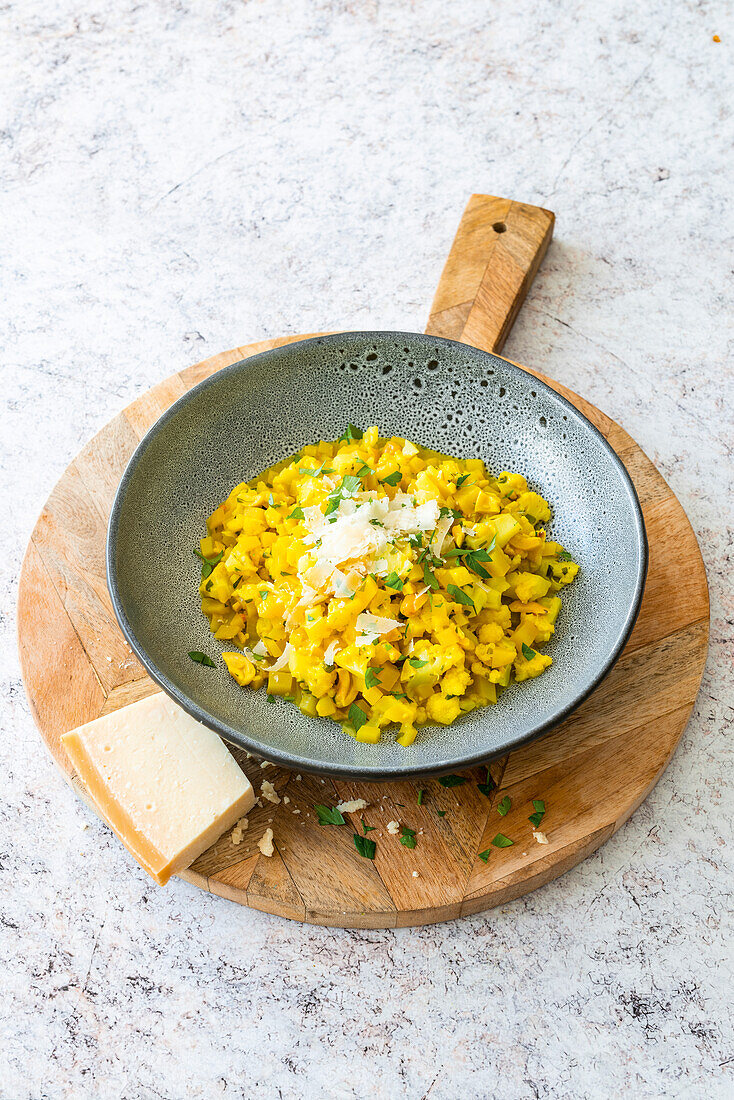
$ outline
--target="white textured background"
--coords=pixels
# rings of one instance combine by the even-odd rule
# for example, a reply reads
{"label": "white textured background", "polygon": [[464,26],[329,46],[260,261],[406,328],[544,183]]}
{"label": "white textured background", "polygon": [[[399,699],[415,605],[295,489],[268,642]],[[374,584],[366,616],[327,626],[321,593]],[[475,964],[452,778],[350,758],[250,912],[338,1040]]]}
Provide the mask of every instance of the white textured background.
{"label": "white textured background", "polygon": [[[2,334],[1,583],[2,788],[0,850],[0,1097],[29,1098],[346,1098],[729,1097],[734,1093],[731,1015],[732,756],[732,371],[726,348],[731,329],[732,6],[705,0],[479,2],[211,0],[22,0],[0,4],[0,328]],[[713,633],[708,669],[693,720],[665,777],[627,826],[597,854],[559,881],[509,907],[442,927],[361,933],[305,927],[238,908],[177,882],[159,891],[74,799],[43,752],[23,694],[14,642],[14,592],[23,549],[46,494],[83,442],[131,399],[167,374],[219,350],[266,336],[339,327],[421,328],[462,207],[471,191],[486,191],[552,207],[558,214],[556,239],[505,350],[589,397],[633,434],[679,494],[700,538],[711,582]]]}

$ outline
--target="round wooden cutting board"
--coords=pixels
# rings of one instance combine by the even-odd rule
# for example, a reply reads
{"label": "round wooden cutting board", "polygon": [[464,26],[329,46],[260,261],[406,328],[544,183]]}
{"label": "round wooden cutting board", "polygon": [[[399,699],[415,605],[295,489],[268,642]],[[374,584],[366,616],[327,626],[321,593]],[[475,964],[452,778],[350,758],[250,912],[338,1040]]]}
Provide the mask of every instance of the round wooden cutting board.
{"label": "round wooden cutting board", "polygon": [[[374,784],[302,776],[235,755],[259,790],[263,778],[273,782],[282,802],[254,809],[240,845],[226,833],[182,877],[229,900],[298,920],[348,927],[391,927],[442,921],[504,903],[557,877],[596,849],[620,827],[653,787],[671,757],[690,715],[705,664],[708,632],[708,592],[704,568],[693,531],[676,497],[640,448],[616,423],[562,385],[543,379],[577,406],[601,431],[625,463],[639,493],[651,548],[647,587],[638,623],[616,667],[589,699],[555,731],[490,765],[495,788],[488,794],[481,790],[486,769],[464,774],[465,783],[447,788],[437,780]],[[104,548],[107,521],[115,489],[132,451],[151,424],[175,399],[222,367],[256,353],[304,337],[292,336],[235,348],[175,374],[135,401],[93,438],[63,474],[41,514],[26,553],[19,584],[19,644],[25,688],[44,742],[80,796],[87,796],[59,744],[63,732],[158,690],[131,653],[115,621],[105,581]],[[436,294],[427,332],[499,351],[552,236],[551,212],[480,194],[469,201]],[[313,805],[364,797],[369,808],[350,817],[346,827],[319,827]],[[378,847],[374,862],[359,856],[352,839],[362,817]],[[544,800],[546,845],[535,842],[529,820],[533,799]],[[417,848],[408,850],[385,826],[394,819],[417,831]],[[277,848],[272,858],[261,855],[256,843],[270,823]],[[500,832],[515,840],[513,847],[495,848],[490,842]],[[506,795],[512,800],[510,812],[501,817],[496,807]]]}

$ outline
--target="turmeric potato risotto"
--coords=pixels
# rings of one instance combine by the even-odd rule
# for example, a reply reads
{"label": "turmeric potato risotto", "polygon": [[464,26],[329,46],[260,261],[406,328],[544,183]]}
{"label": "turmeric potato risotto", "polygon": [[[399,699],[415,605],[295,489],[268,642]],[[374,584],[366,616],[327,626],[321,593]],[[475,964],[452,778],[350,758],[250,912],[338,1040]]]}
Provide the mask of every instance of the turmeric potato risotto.
{"label": "turmeric potato risotto", "polygon": [[427,450],[401,438],[379,439],[377,426],[362,433],[351,424],[338,442],[320,442],[234,489],[208,520],[208,536],[200,541],[202,609],[215,636],[238,647],[222,656],[237,683],[286,697],[308,714],[332,718],[360,742],[377,742],[384,727],[399,725],[398,742],[406,747],[415,740],[417,725],[433,722],[449,724],[461,714],[496,701],[498,688],[542,674],[552,660],[538,648],[550,639],[562,603],[557,594],[579,571],[561,545],[545,537],[550,508],[518,472],[491,477],[480,460],[460,460]]}

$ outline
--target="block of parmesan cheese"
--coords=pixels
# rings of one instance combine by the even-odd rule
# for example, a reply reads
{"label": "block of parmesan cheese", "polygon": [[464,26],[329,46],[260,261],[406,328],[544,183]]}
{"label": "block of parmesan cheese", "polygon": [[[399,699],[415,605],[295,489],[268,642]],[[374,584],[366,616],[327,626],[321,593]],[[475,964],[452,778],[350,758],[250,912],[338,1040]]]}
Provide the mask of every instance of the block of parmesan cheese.
{"label": "block of parmesan cheese", "polygon": [[188,866],[254,805],[254,789],[218,735],[190,717],[163,693],[155,694],[67,733],[61,738],[71,761],[101,814],[142,867],[162,886],[172,875]]}

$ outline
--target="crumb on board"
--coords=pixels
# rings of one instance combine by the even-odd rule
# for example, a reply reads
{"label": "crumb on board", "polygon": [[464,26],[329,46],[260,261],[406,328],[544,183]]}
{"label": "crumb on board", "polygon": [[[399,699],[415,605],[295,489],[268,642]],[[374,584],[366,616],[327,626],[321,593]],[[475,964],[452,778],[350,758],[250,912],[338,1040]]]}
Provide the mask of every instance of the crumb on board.
{"label": "crumb on board", "polygon": [[533,829],[533,835],[534,839],[540,844],[548,844],[549,842],[546,834],[542,831]]}
{"label": "crumb on board", "polygon": [[396,820],[392,820],[387,823],[387,830],[389,834],[393,835],[397,835],[399,831],[399,822]]}
{"label": "crumb on board", "polygon": [[290,803],[290,799],[289,796],[285,795],[283,798],[283,803],[286,805]]}
{"label": "crumb on board", "polygon": [[360,798],[339,802],[335,808],[342,813],[353,813],[367,808],[368,804],[365,799]]}
{"label": "crumb on board", "polygon": [[261,797],[274,804],[279,804],[281,800],[272,783],[266,780],[261,785]]}
{"label": "crumb on board", "polygon": [[260,851],[264,856],[271,857],[274,853],[273,836],[273,832],[272,828],[267,828],[258,842],[258,847]]}
{"label": "crumb on board", "polygon": [[416,870],[415,869],[412,873],[412,877],[416,878],[419,877],[419,872]]}

